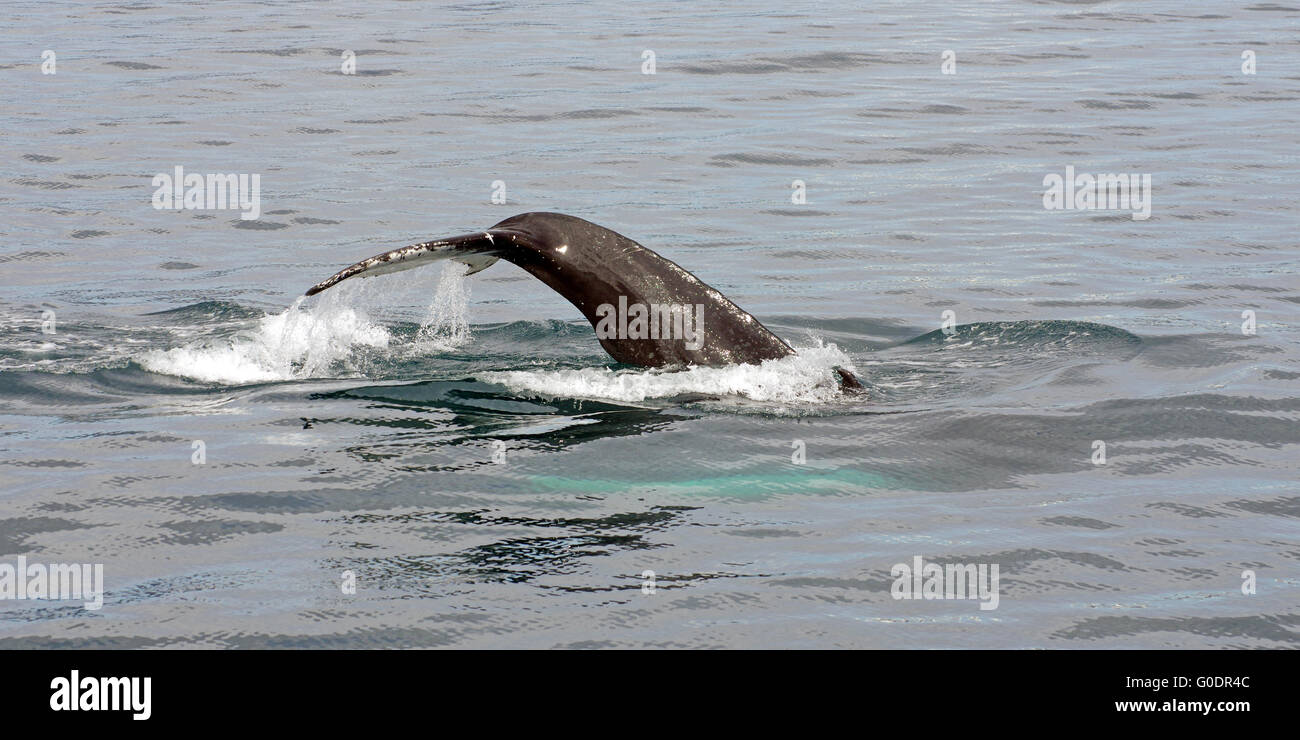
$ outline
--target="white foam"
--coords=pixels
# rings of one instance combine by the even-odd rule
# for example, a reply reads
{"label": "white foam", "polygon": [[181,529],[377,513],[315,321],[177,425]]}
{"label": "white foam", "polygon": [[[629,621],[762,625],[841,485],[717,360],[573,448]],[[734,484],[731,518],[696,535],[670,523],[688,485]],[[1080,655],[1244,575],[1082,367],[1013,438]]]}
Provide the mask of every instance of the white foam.
{"label": "white foam", "polygon": [[516,392],[531,393],[549,397],[604,399],[637,403],[652,398],[668,398],[690,394],[744,397],[755,401],[785,403],[823,403],[840,398],[839,386],[832,368],[841,367],[854,371],[851,359],[833,344],[820,344],[814,347],[797,349],[795,355],[754,365],[736,365],[718,368],[698,367],[677,371],[594,368],[492,372],[484,374],[483,379],[499,383]]}
{"label": "white foam", "polygon": [[443,266],[433,299],[425,311],[413,340],[398,346],[395,337],[367,314],[364,305],[380,302],[392,289],[367,280],[348,281],[325,293],[312,305],[306,305],[302,296],[282,313],[263,317],[251,328],[224,339],[206,339],[164,351],[149,351],[139,361],[151,371],[229,385],[320,377],[339,377],[366,373],[367,350],[406,356],[443,352],[469,341],[467,266],[449,261]]}
{"label": "white foam", "polygon": [[345,304],[347,296],[341,292],[339,297],[325,299],[315,306],[304,308],[302,297],[282,313],[262,317],[255,326],[226,339],[204,340],[178,348],[146,353],[139,361],[148,370],[205,381],[232,385],[356,373],[357,369],[350,361],[357,347],[386,348],[391,340],[388,331],[370,320],[363,311]]}

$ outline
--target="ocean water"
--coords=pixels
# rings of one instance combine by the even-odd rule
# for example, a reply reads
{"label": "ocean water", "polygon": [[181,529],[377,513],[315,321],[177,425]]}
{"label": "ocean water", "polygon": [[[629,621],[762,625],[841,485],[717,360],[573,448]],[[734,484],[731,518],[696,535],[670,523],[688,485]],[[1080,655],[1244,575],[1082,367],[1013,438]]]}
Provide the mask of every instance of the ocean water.
{"label": "ocean water", "polygon": [[[1300,90],[1300,8],[1282,3],[1154,2],[759,3],[723,10],[687,3],[62,3],[9,2],[1,42],[0,204],[0,562],[102,563],[104,607],[49,600],[0,600],[0,647],[446,647],[1295,648],[1300,641],[1300,288],[1295,207]],[[304,301],[303,290],[353,261],[414,241],[471,231],[533,209],[572,213],[619,231],[695,272],[800,350],[798,356],[757,366],[663,372],[614,365],[573,306],[507,262],[470,277],[455,263],[349,283]],[[1044,177],[1075,171],[1151,175],[1150,218],[1122,210],[1045,210]],[[259,174],[261,211],[154,209],[155,174],[185,172]],[[895,599],[895,565],[923,561],[999,568],[997,608],[973,599]],[[852,366],[869,390],[865,398],[836,393],[829,369]]]}

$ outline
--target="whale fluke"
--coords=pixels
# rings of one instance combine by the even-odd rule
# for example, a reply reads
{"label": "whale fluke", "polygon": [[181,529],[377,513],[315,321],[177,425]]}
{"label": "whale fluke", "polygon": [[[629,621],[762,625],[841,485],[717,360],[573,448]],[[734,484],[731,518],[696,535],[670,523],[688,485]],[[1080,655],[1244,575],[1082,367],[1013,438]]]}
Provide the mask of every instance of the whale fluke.
{"label": "whale fluke", "polygon": [[[581,218],[555,213],[533,212],[510,217],[485,231],[411,245],[357,262],[309,289],[305,295],[312,296],[348,278],[386,274],[448,259],[468,264],[472,275],[502,258],[524,269],[571,302],[591,323],[603,348],[618,362],[644,367],[707,366],[754,363],[789,356],[795,351],[746,311],[678,265],[622,235]],[[836,369],[845,390],[862,388],[849,372]]]}

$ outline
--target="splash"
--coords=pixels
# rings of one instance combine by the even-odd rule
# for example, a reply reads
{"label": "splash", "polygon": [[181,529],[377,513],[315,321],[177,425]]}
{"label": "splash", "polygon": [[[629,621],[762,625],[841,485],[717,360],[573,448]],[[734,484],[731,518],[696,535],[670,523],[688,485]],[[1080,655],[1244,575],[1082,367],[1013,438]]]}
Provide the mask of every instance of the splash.
{"label": "splash", "polygon": [[433,350],[444,351],[463,345],[472,339],[468,321],[468,309],[470,290],[466,275],[469,269],[467,265],[452,261],[444,262],[434,295],[421,320],[415,343],[414,349],[421,351]]}
{"label": "splash", "polygon": [[790,403],[826,403],[842,397],[831,368],[840,367],[853,370],[852,360],[832,343],[798,349],[795,355],[758,364],[738,365],[717,368],[696,367],[681,371],[645,370],[614,370],[607,368],[592,368],[493,372],[484,374],[483,379],[501,384],[514,391],[554,397],[605,399],[627,402],[638,402],[653,398],[668,398],[692,394],[705,394],[713,396],[737,396],[763,402]]}
{"label": "splash", "polygon": [[148,370],[207,382],[231,385],[310,378],[366,375],[372,364],[389,358],[445,352],[469,341],[467,266],[450,261],[444,265],[433,297],[413,334],[391,332],[368,314],[364,306],[385,303],[384,297],[391,293],[391,286],[375,285],[373,281],[351,281],[323,294],[313,305],[306,305],[302,296],[283,312],[258,318],[256,325],[225,338],[209,338],[168,350],[147,352],[139,361]]}
{"label": "splash", "polygon": [[262,317],[253,328],[240,331],[225,339],[207,339],[182,347],[146,353],[139,362],[150,371],[191,378],[200,381],[234,385],[325,376],[356,374],[360,369],[355,357],[358,348],[387,349],[391,339],[389,332],[369,318],[363,309],[348,305],[356,296],[352,292],[340,291],[311,307],[304,307],[304,297],[300,297],[282,313]]}

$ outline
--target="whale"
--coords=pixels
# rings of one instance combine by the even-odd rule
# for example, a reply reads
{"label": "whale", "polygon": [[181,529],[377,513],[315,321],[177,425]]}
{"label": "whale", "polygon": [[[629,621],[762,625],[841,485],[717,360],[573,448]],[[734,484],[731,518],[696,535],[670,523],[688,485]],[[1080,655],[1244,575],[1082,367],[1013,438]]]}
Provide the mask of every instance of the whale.
{"label": "whale", "polygon": [[[417,243],[370,257],[343,269],[305,291],[307,296],[315,295],[343,281],[393,273],[448,259],[468,266],[467,275],[475,274],[503,259],[523,269],[572,303],[590,322],[602,347],[617,362],[647,368],[719,367],[740,364],[756,364],[793,355],[796,351],[749,313],[673,261],[612,230],[578,217],[559,213],[531,212],[512,216],[483,231]],[[862,385],[847,369],[833,368],[842,390],[860,393]]]}

